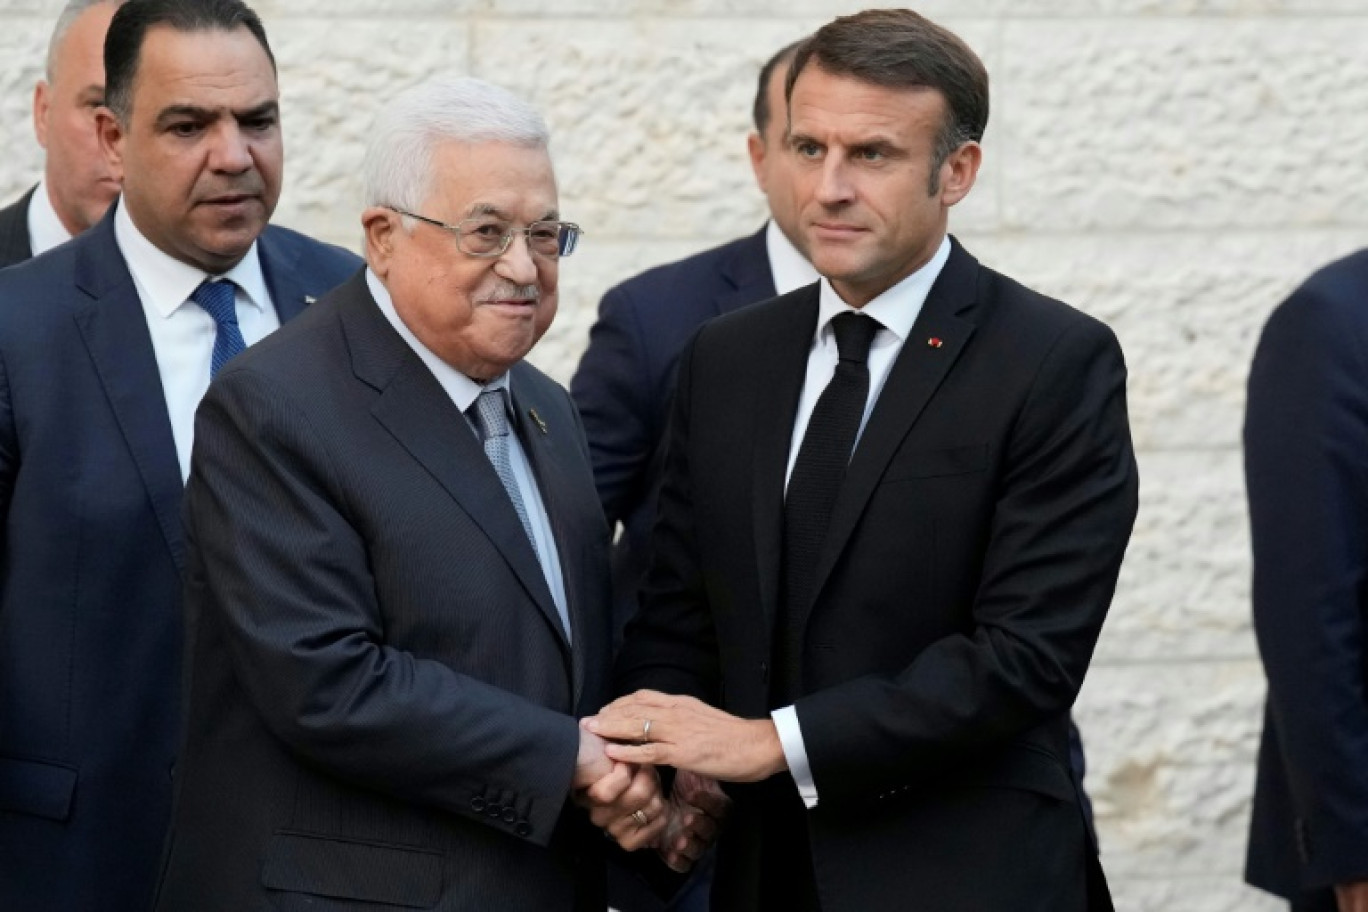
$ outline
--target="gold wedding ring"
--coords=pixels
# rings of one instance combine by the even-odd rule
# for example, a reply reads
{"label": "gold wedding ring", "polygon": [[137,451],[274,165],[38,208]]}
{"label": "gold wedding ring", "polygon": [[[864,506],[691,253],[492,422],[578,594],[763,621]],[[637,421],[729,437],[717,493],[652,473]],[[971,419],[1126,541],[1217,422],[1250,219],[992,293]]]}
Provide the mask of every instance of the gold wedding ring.
{"label": "gold wedding ring", "polygon": [[639,827],[644,827],[648,825],[649,819],[642,810],[638,809],[631,814],[632,819],[636,822]]}
{"label": "gold wedding ring", "polygon": [[644,720],[642,737],[641,739],[642,743],[648,743],[651,741],[650,734],[652,722],[649,718]]}

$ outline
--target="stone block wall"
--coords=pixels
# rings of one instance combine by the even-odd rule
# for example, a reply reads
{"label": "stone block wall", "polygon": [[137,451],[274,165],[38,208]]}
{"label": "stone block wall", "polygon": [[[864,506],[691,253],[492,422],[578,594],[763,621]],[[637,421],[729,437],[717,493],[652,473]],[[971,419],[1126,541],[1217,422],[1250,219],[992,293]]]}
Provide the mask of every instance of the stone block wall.
{"label": "stone block wall", "polygon": [[[1130,397],[1142,476],[1142,508],[1114,606],[1076,712],[1087,744],[1104,854],[1121,912],[1260,912],[1282,908],[1239,882],[1264,686],[1249,623],[1249,552],[1239,444],[1244,382],[1257,333],[1270,309],[1312,269],[1365,243],[1368,219],[1368,0],[928,0],[918,8],[957,30],[983,55],[995,83],[981,184],[953,216],[952,228],[984,262],[1101,317],[1118,331],[1131,368]],[[757,228],[765,212],[743,152],[754,73],[770,51],[859,4],[806,0],[258,0],[280,60],[288,167],[277,221],[355,248],[358,243],[358,167],[369,121],[391,93],[437,70],[454,70],[501,82],[537,103],[551,123],[565,214],[588,229],[580,252],[562,268],[562,312],[532,360],[568,381],[604,289],[628,275]],[[31,93],[57,4],[48,0],[0,0],[0,121],[8,138],[0,172],[0,200],[15,196],[33,180],[42,161],[28,121]]]}

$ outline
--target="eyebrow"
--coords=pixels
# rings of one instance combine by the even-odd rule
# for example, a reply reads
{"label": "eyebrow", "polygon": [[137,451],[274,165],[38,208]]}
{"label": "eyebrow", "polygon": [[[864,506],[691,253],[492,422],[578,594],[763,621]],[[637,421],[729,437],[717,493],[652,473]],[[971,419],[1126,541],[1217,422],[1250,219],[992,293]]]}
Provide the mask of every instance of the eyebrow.
{"label": "eyebrow", "polygon": [[[490,215],[507,222],[513,222],[517,221],[512,215],[495,205],[486,203],[475,203],[469,208],[467,218]],[[553,221],[559,219],[559,213],[554,207],[545,211],[543,215],[533,221]]]}
{"label": "eyebrow", "polygon": [[[160,111],[155,123],[160,127],[172,121],[186,118],[204,121],[216,119],[219,115],[220,109],[213,109],[192,105],[172,105]],[[232,116],[239,121],[255,119],[270,115],[275,116],[279,110],[279,103],[272,99],[249,109],[232,111]]]}

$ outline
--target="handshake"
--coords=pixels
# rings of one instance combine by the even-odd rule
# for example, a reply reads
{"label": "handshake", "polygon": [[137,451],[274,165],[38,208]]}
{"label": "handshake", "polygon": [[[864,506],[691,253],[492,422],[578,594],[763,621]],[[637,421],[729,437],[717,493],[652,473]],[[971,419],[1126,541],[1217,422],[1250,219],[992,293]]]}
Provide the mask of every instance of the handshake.
{"label": "handshake", "polygon": [[[579,752],[573,784],[577,801],[589,811],[591,820],[628,851],[654,847],[670,869],[688,871],[717,837],[731,804],[718,783],[759,781],[788,768],[776,730],[771,719],[749,720],[730,715],[695,699],[641,690],[603,708],[597,715],[582,720]],[[670,796],[664,796],[656,766],[670,766],[677,770]]]}

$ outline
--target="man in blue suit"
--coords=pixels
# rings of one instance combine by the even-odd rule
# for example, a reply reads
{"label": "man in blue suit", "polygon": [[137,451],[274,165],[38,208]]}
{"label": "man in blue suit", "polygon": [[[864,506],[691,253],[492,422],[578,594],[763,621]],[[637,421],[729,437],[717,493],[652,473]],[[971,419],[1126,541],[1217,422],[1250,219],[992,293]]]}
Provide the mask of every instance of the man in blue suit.
{"label": "man in blue suit", "polygon": [[105,46],[107,105],[98,115],[101,144],[124,192],[102,221],[77,239],[0,274],[0,689],[0,909],[144,912],[151,903],[168,816],[180,726],[181,586],[185,550],[179,511],[190,456],[193,412],[214,370],[357,270],[360,261],[346,252],[266,224],[279,196],[282,154],[275,66],[259,18],[239,0],[133,0],[114,15]]}
{"label": "man in blue suit", "polygon": [[1290,900],[1293,912],[1365,912],[1368,908],[1368,626],[1368,395],[1364,357],[1368,344],[1368,250],[1329,265],[1314,275],[1272,314],[1262,334],[1250,374],[1244,440],[1253,552],[1253,619],[1269,685],[1245,876],[1251,884]]}

